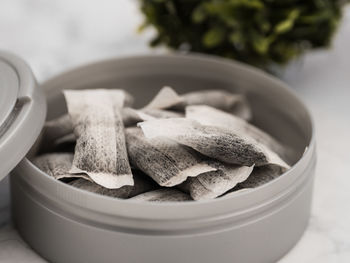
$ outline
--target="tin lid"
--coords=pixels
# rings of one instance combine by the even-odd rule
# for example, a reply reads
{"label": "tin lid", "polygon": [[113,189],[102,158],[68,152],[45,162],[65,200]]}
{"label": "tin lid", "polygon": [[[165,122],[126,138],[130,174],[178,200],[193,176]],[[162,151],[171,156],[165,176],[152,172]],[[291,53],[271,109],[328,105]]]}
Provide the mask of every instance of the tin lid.
{"label": "tin lid", "polygon": [[43,93],[38,86],[34,76],[29,67],[24,61],[9,53],[0,51],[0,165],[0,181],[23,159],[35,142],[38,137],[43,126],[46,114],[46,101]]}

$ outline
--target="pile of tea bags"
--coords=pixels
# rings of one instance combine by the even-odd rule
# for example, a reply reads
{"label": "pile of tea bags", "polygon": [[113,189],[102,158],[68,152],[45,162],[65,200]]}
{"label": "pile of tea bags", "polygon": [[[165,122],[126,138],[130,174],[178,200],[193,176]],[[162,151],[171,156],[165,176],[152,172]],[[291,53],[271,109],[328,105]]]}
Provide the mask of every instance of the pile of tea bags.
{"label": "pile of tea bags", "polygon": [[132,109],[133,97],[124,90],[67,90],[63,91],[66,101],[68,114],[47,122],[43,130],[43,139],[40,153],[33,161],[43,172],[76,188],[116,198],[150,201],[180,201],[213,199],[227,194],[231,195],[238,191],[257,187],[279,176],[290,168],[286,161],[290,150],[268,134],[248,122],[253,117],[250,108],[244,96],[230,93],[223,90],[209,90],[192,92],[182,95],[177,94],[172,88],[164,86],[148,105],[140,109]]}

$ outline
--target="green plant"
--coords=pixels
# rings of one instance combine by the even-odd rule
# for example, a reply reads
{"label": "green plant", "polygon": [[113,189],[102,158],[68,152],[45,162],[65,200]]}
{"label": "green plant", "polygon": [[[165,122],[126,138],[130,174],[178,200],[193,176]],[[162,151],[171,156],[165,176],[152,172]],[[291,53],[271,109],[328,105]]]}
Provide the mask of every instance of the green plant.
{"label": "green plant", "polygon": [[213,54],[243,61],[257,66],[264,67],[274,63],[283,64],[299,55],[307,49],[325,47],[329,45],[340,20],[343,1],[337,0],[141,0],[141,9],[145,16],[145,24],[141,27],[154,26],[158,34],[150,43],[153,47],[162,44],[175,49],[185,48],[191,51]]}

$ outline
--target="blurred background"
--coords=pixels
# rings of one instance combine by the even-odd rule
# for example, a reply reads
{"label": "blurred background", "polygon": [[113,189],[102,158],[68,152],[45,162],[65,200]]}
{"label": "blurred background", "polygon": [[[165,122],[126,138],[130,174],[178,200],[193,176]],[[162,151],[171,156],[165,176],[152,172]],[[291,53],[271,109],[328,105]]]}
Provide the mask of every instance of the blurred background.
{"label": "blurred background", "polygon": [[10,51],[20,56],[29,63],[39,81],[43,80],[62,71],[84,63],[113,56],[130,55],[149,51],[147,41],[153,33],[137,34],[137,30],[143,19],[139,10],[137,1],[131,0],[110,0],[88,1],[78,0],[74,1],[64,0],[47,1],[43,0],[2,0],[0,4],[0,29],[1,35],[0,48]]}
{"label": "blurred background", "polygon": [[[277,12],[279,18],[263,28],[266,37],[248,35],[234,36],[231,45],[227,48],[226,38],[222,38],[222,32],[210,29],[208,25],[223,28],[238,26],[235,22],[208,17],[205,12],[194,15],[197,22],[189,22],[190,27],[199,28],[204,31],[194,38],[202,43],[191,42],[188,35],[182,36],[181,41],[171,38],[174,34],[177,24],[164,28],[157,23],[158,6],[152,11],[144,12],[148,15],[147,22],[156,25],[158,32],[152,25],[139,33],[139,27],[145,22],[145,16],[140,10],[140,1],[134,0],[74,0],[0,0],[0,49],[13,52],[28,62],[39,82],[77,66],[97,60],[118,56],[124,56],[148,53],[162,53],[171,51],[163,46],[154,49],[149,47],[149,42],[155,39],[154,44],[163,43],[186,50],[193,49],[240,59],[243,51],[252,58],[249,62],[265,69],[271,70],[290,85],[302,98],[311,110],[315,120],[318,149],[318,160],[312,216],[309,227],[300,242],[281,262],[350,262],[350,210],[348,206],[350,199],[350,137],[350,73],[350,11],[349,7],[344,8],[342,20],[337,14],[337,9],[328,9],[322,4],[327,3],[331,6],[338,1],[288,1],[289,7],[272,6],[269,12]],[[0,182],[0,262],[44,262],[20,238],[10,223],[9,210],[8,181]],[[288,62],[280,66],[274,50],[280,50],[280,44],[287,49],[280,54],[285,54],[290,48],[289,43],[297,43],[298,48],[311,48],[309,43],[300,40],[292,29],[308,22],[312,32],[312,39],[320,37],[324,40],[330,40],[318,21],[323,25],[332,25],[336,29],[333,41],[328,49],[307,50],[302,56],[287,58]],[[306,19],[294,7],[294,2],[304,6],[299,10],[311,10]],[[255,20],[265,10],[254,4],[252,8]],[[167,1],[141,1],[145,3],[154,2],[158,5]],[[248,18],[244,25],[251,27],[251,22]],[[319,8],[313,9],[306,2],[311,3]],[[168,7],[167,11],[172,12],[172,7]],[[267,3],[284,1],[264,1]],[[179,18],[179,13],[172,14]],[[250,1],[256,3],[261,1]],[[258,57],[262,59],[255,61]]]}

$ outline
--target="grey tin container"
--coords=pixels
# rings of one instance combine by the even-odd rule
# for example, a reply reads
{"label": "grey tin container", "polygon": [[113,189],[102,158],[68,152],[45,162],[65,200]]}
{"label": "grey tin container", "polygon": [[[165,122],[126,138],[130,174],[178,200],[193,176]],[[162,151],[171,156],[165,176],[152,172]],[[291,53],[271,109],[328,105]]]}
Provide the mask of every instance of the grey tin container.
{"label": "grey tin container", "polygon": [[[14,222],[19,232],[26,242],[42,256],[52,262],[73,262],[166,263],[259,262],[275,262],[288,252],[301,237],[309,221],[316,156],[313,126],[307,109],[294,93],[280,81],[254,68],[223,59],[196,55],[180,55],[146,56],[107,60],[79,68],[60,75],[44,83],[38,88],[33,80],[26,84],[21,78],[34,79],[21,61],[5,53],[0,53],[0,58],[17,70],[19,81],[11,85],[19,85],[19,90],[23,89],[22,85],[30,85],[29,108],[37,108],[23,117],[21,113],[28,110],[28,103],[21,104],[15,119],[36,117],[16,132],[23,131],[16,138],[26,137],[26,147],[22,147],[21,141],[14,142],[14,132],[10,131],[8,137],[13,139],[12,146],[8,148],[7,159],[19,147],[21,154],[12,158],[20,162],[11,173],[12,207]],[[32,164],[29,159],[36,147],[23,158],[39,133],[46,111],[40,87],[44,90],[48,105],[47,118],[51,119],[60,115],[66,111],[61,89],[102,88],[124,88],[134,95],[138,106],[145,104],[163,85],[174,86],[179,93],[199,89],[224,89],[245,94],[253,108],[254,123],[295,149],[297,154],[292,157],[293,167],[282,176],[256,189],[228,195],[212,201],[173,203],[151,203],[114,199],[79,190],[49,177]],[[6,158],[2,150],[2,140],[0,136],[0,158]],[[7,172],[13,168],[13,162],[7,166]],[[6,138],[6,129],[2,135]]]}

